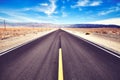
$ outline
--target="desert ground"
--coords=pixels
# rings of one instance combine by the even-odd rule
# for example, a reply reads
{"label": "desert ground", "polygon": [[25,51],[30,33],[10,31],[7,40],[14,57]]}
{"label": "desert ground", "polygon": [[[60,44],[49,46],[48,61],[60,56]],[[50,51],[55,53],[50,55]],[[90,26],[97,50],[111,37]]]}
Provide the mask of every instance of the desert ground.
{"label": "desert ground", "polygon": [[[2,52],[9,49],[14,47],[20,45],[37,38],[48,33],[52,31],[57,30],[57,28],[37,28],[33,27],[35,28],[25,27],[7,27],[6,29],[4,28],[0,28],[0,52]],[[116,52],[119,53],[120,53],[120,29],[118,28],[62,28],[62,29],[74,34],[88,40],[100,45],[106,48]]]}
{"label": "desert ground", "polygon": [[115,52],[120,53],[120,28],[64,28],[64,30],[65,30],[76,35],[88,40],[97,44],[98,44],[103,47],[111,50]]}
{"label": "desert ground", "polygon": [[21,35],[25,36],[27,34],[31,34],[32,33],[37,34],[39,32],[48,31],[46,30],[51,30],[51,28],[37,28],[23,27],[8,27],[6,28],[0,28],[0,39],[4,39],[12,37],[21,36]]}
{"label": "desert ground", "polygon": [[0,28],[0,52],[2,52],[6,50],[10,49],[19,45],[21,45],[27,42],[37,38],[46,34],[56,29],[54,28],[37,28],[33,27],[35,28],[27,27],[9,27],[5,28]]}

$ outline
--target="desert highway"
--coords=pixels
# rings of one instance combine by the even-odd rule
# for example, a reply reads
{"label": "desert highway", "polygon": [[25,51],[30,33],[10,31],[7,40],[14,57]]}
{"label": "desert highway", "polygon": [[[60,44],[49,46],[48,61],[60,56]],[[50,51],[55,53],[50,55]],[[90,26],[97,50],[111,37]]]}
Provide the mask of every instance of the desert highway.
{"label": "desert highway", "polygon": [[[113,55],[108,52],[110,51],[106,51],[87,42],[86,41],[71,34],[62,30],[57,30],[55,31],[50,33],[31,42],[15,49],[11,51],[9,51],[5,54],[0,56],[0,80],[59,80],[59,79],[58,75],[60,71],[63,72],[59,74],[61,74],[63,78],[60,80],[120,80],[120,58]],[[60,64],[61,66],[63,68],[59,69],[58,69]],[[61,59],[60,60],[62,60],[62,63],[60,63],[59,59],[60,57]],[[62,55],[61,56],[61,57],[58,56]],[[59,52],[60,49],[60,54]]]}

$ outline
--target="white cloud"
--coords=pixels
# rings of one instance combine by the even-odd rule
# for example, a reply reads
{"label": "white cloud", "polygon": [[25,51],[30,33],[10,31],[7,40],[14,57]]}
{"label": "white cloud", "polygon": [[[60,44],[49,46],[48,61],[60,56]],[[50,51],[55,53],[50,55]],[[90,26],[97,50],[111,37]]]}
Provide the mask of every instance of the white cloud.
{"label": "white cloud", "polygon": [[64,17],[67,17],[68,16],[66,11],[65,10],[65,6],[62,6],[61,9],[60,13],[63,14],[60,16]]}
{"label": "white cloud", "polygon": [[101,4],[101,2],[96,1],[92,3],[91,2],[90,6],[97,6]]}
{"label": "white cloud", "polygon": [[57,9],[56,0],[49,0],[50,4],[46,3],[42,3],[36,6],[28,8],[24,8],[23,11],[27,10],[25,11],[31,10],[39,12],[42,12],[48,15],[49,16],[50,16],[55,13],[56,13],[56,7]]}
{"label": "white cloud", "polygon": [[117,12],[120,11],[120,6],[115,6],[117,7],[112,7],[103,11],[99,12],[98,14],[99,16],[104,15],[105,15],[109,14],[113,12]]}
{"label": "white cloud", "polygon": [[48,6],[50,4],[46,3],[41,3],[40,6]]}
{"label": "white cloud", "polygon": [[40,22],[42,21],[34,17],[33,18],[28,16],[27,14],[15,11],[11,11],[11,13],[8,9],[7,11],[1,11],[2,13],[8,15],[8,17],[6,19],[5,17],[3,18],[9,22]]}
{"label": "white cloud", "polygon": [[104,15],[114,12],[114,10],[109,10],[107,11],[103,11],[98,14],[99,15]]}
{"label": "white cloud", "polygon": [[82,1],[80,0],[78,1],[76,6],[87,6],[89,1],[90,0],[84,0]]}
{"label": "white cloud", "polygon": [[48,15],[50,15],[54,13],[56,8],[56,3],[55,5],[56,1],[54,0],[50,0],[50,4],[51,3],[47,8],[48,9],[43,12],[46,13]]}
{"label": "white cloud", "polygon": [[95,24],[109,24],[107,25],[111,24],[120,25],[120,18],[110,18],[112,19],[107,19],[98,21],[90,22],[88,23]]}
{"label": "white cloud", "polygon": [[43,16],[40,16],[40,15],[36,13],[37,14],[31,14],[33,15],[25,13],[20,10],[21,11],[11,10],[1,10],[1,14],[2,13],[6,15],[8,16],[6,17],[0,17],[0,19],[4,19],[8,22],[24,22],[22,23],[27,22],[32,22],[45,23],[49,23],[56,22],[56,19],[59,17],[53,16],[52,15],[47,17]]}
{"label": "white cloud", "polygon": [[103,2],[99,0],[97,1],[84,0],[79,0],[76,4],[71,6],[73,8],[81,7],[92,6],[98,6]]}

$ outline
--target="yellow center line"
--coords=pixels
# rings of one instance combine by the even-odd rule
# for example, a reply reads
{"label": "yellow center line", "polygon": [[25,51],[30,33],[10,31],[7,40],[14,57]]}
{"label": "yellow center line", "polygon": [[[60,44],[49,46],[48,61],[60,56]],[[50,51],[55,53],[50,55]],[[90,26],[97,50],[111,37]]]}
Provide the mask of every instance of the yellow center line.
{"label": "yellow center line", "polygon": [[59,62],[58,66],[59,64],[58,69],[58,80],[64,80],[63,75],[63,69],[62,56],[62,49],[60,47],[59,52]]}

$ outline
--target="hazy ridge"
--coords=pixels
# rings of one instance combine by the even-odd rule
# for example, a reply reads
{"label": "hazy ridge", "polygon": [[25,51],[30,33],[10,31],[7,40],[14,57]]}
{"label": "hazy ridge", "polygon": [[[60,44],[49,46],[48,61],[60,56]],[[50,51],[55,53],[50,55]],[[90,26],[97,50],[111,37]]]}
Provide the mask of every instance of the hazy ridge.
{"label": "hazy ridge", "polygon": [[[110,25],[98,24],[59,24],[45,23],[6,23],[6,26],[17,27],[64,27],[77,28],[120,28],[120,26],[119,25],[115,25],[111,24]],[[3,26],[4,25],[3,22],[0,22],[0,26]]]}

